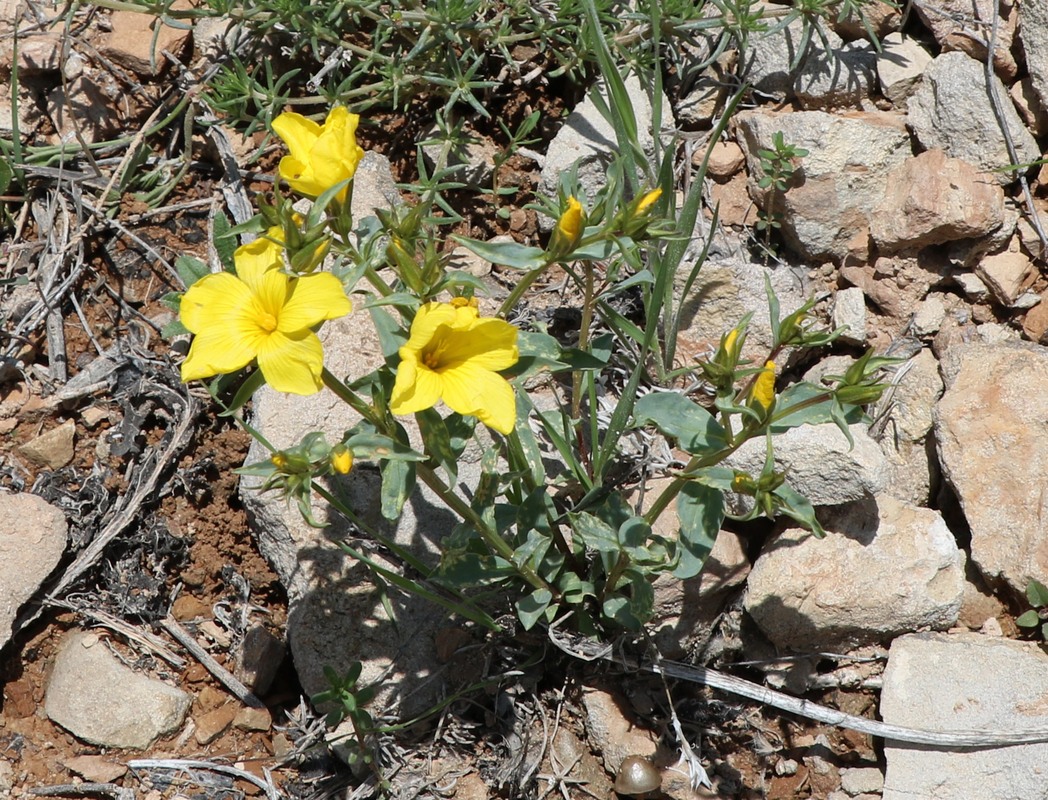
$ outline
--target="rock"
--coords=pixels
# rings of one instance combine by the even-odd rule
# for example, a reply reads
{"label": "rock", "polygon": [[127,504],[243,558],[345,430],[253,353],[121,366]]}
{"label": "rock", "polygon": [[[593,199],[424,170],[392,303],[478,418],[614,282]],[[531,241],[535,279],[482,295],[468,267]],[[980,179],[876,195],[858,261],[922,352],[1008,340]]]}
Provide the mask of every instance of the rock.
{"label": "rock", "polygon": [[924,348],[898,369],[888,415],[891,437],[913,442],[923,441],[932,430],[935,405],[943,393],[944,385],[940,375],[938,362],[931,350]]}
{"label": "rock", "polygon": [[742,150],[735,142],[727,141],[718,141],[710,149],[708,159],[708,175],[718,181],[723,181],[728,179],[739,171],[745,165],[745,156]]}
{"label": "rock", "polygon": [[964,557],[938,511],[910,506],[882,494],[874,504],[869,502],[842,507],[825,525],[829,535],[821,541],[801,529],[790,529],[772,541],[754,564],[744,600],[745,608],[768,638],[780,648],[796,650],[847,647],[887,640],[897,635],[925,627],[944,630],[955,623],[961,604],[964,582]]}
{"label": "rock", "polygon": [[[937,0],[933,3],[923,0],[914,5],[921,20],[932,33],[944,52],[960,51],[981,64],[986,61],[987,50],[983,40],[988,36],[994,13],[994,6],[999,0]],[[998,7],[999,16],[997,25],[994,54],[994,67],[1001,79],[1010,81],[1018,73],[1018,66],[1011,52],[1018,16],[1018,6],[1011,0],[1003,0]],[[982,35],[971,35],[974,30],[980,31]],[[1023,22],[1025,27],[1026,15],[1024,7]]]}
{"label": "rock", "polygon": [[1009,92],[1011,98],[1016,108],[1032,135],[1039,138],[1048,133],[1048,112],[1038,97],[1031,77],[1027,76],[1013,84]]}
{"label": "rock", "polygon": [[658,736],[652,732],[638,727],[627,718],[623,703],[619,697],[599,688],[584,688],[582,695],[582,703],[586,719],[585,730],[591,744],[602,755],[605,768],[610,774],[615,774],[624,758],[631,755],[649,757],[657,752]]}
{"label": "rock", "polygon": [[874,75],[876,60],[875,52],[869,42],[853,42],[836,49],[825,50],[817,37],[812,37],[813,46],[794,81],[793,91],[803,109],[824,109],[836,107],[859,107],[862,101],[868,97]]}
{"label": "rock", "polygon": [[1046,340],[1046,332],[1048,332],[1048,299],[1048,291],[1040,295],[1041,301],[1028,312],[1023,319],[1023,334],[1032,341],[1039,344],[1048,344]]}
{"label": "rock", "polygon": [[10,639],[13,624],[20,608],[39,588],[61,559],[67,545],[67,522],[62,512],[36,495],[0,492],[0,648],[4,647]]}
{"label": "rock", "polygon": [[237,711],[233,720],[233,725],[240,730],[251,731],[268,731],[272,725],[272,717],[267,708],[242,707]]}
{"label": "rock", "polygon": [[711,63],[708,67],[704,68],[678,103],[675,110],[682,123],[698,126],[708,126],[722,109],[731,89],[734,70],[737,60],[737,53],[733,50],[728,50]]}
{"label": "rock", "polygon": [[[946,52],[936,57],[926,69],[921,83],[908,102],[909,122],[924,149],[941,149],[952,157],[962,159],[993,175],[998,184],[1007,185],[1017,180],[1019,173],[1012,171],[993,172],[1011,163],[1005,141],[989,98],[982,64],[961,52]],[[1037,160],[1040,156],[1040,149],[1011,104],[1004,101],[1008,93],[995,75],[993,89],[1002,100],[1001,109],[1017,153],[1017,162],[1021,164]]]}
{"label": "rock", "polygon": [[735,118],[738,140],[747,157],[751,196],[765,198],[765,192],[757,184],[761,171],[760,150],[773,148],[773,135],[781,130],[786,143],[808,149],[808,155],[798,161],[795,181],[775,204],[775,210],[782,215],[782,233],[788,244],[805,258],[842,260],[848,257],[865,259],[869,251],[869,216],[885,191],[888,172],[910,156],[910,137],[898,117],[892,114],[865,113],[842,117],[815,110],[776,115],[763,110],[739,112]]}
{"label": "rock", "polygon": [[844,327],[845,331],[840,336],[840,341],[861,345],[865,344],[867,335],[866,322],[866,311],[865,296],[861,288],[854,287],[840,290],[835,295],[831,313],[831,326],[834,330]]}
{"label": "rock", "polygon": [[[935,731],[986,730],[1024,731],[1048,727],[1048,712],[1042,698],[1048,695],[1048,658],[1036,644],[965,632],[949,634],[922,633],[902,637],[893,641],[883,679],[880,713],[886,723]],[[1044,765],[1048,759],[1048,743],[984,749],[901,747],[885,743],[886,770],[883,800],[911,800],[918,797],[939,800],[969,800],[976,797],[1027,799],[1045,797]]]}
{"label": "rock", "polygon": [[217,708],[194,717],[196,728],[194,735],[196,742],[201,745],[209,744],[219,737],[232,723],[237,713],[237,707],[230,702]]}
{"label": "rock", "polygon": [[174,687],[131,670],[115,657],[95,634],[74,630],[63,638],[46,690],[44,709],[50,719],[79,738],[100,746],[145,750],[159,737],[173,732],[181,726],[191,702],[190,696]]}
{"label": "rock", "polygon": [[127,771],[127,766],[110,760],[103,756],[83,755],[69,758],[61,762],[67,769],[83,778],[88,782],[101,783],[110,783],[122,777]]}
{"label": "rock", "polygon": [[841,770],[841,787],[848,795],[853,796],[865,793],[878,794],[882,791],[884,783],[884,776],[880,769],[870,767],[866,768],[854,768]]}
{"label": "rock", "polygon": [[[850,426],[854,448],[834,423],[814,425],[801,425],[776,436],[774,442],[775,470],[787,472],[790,485],[817,506],[830,506],[865,499],[882,490],[888,480],[888,465],[879,446],[867,433],[865,426],[858,424]],[[745,443],[724,462],[725,466],[759,476],[766,457],[766,442],[758,437]]]}
{"label": "rock", "polygon": [[[191,37],[190,29],[172,27],[151,14],[134,11],[116,10],[110,16],[111,31],[101,49],[104,55],[116,63],[143,76],[158,76],[169,64],[161,52],[166,51],[178,58],[183,54]],[[194,8],[190,0],[176,0],[170,7],[174,10],[186,10]]]}
{"label": "rock", "polygon": [[989,297],[989,292],[985,284],[976,274],[970,273],[959,272],[953,275],[954,281],[958,284],[969,301],[976,302],[981,302]]}
{"label": "rock", "polygon": [[874,0],[862,7],[862,14],[851,12],[842,19],[831,20],[832,27],[845,41],[868,38],[870,29],[881,42],[894,31],[897,31],[901,21],[901,15],[899,7],[881,0]]}
{"label": "rock", "polygon": [[[816,52],[825,53],[823,42],[816,43],[817,37],[812,36],[807,41],[804,34],[805,26],[798,18],[784,28],[751,38],[750,45],[745,52],[744,60],[739,66],[739,78],[749,84],[757,94],[779,100],[788,99],[792,94],[794,81],[805,61],[801,56],[801,49],[809,40],[807,58]],[[831,51],[838,50],[843,46],[843,40],[832,31],[827,29],[827,45]],[[765,8],[775,8],[766,3]]]}
{"label": "rock", "polygon": [[[592,199],[607,181],[607,168],[619,148],[613,127],[602,115],[591,98],[587,97],[568,117],[549,145],[541,174],[539,193],[547,197],[556,197],[561,176],[577,164],[579,184],[588,198]],[[654,145],[652,131],[655,124],[652,118],[652,105],[647,92],[635,74],[624,81],[637,122],[641,147],[646,152],[650,152]],[[658,125],[659,131],[672,128],[674,124],[669,98],[664,98],[662,103],[663,117]],[[555,221],[542,215],[539,224],[545,230],[550,230]],[[606,93],[602,86],[602,93],[606,99]]]}
{"label": "rock", "polygon": [[1038,272],[1029,258],[1022,252],[1005,252],[985,257],[975,268],[975,272],[1000,304],[1006,307],[1014,307],[1026,288],[1036,279]]}
{"label": "rock", "polygon": [[[18,47],[19,69],[19,78],[35,77],[47,72],[58,72],[62,65],[62,54],[63,42],[67,35],[62,25],[59,29],[40,31],[19,40]],[[4,51],[9,48],[5,44]]]}
{"label": "rock", "polygon": [[965,161],[949,157],[941,150],[930,150],[906,160],[889,172],[885,192],[873,210],[870,224],[872,237],[882,251],[890,252],[905,249],[914,249],[960,239],[983,237],[1004,223],[1004,193],[994,180]]}
{"label": "rock", "polygon": [[[747,313],[753,313],[742,357],[749,359],[765,359],[772,339],[765,280],[769,280],[780,302],[781,317],[789,315],[807,301],[805,285],[795,274],[785,269],[771,269],[740,258],[710,258],[702,266],[688,296],[682,297],[681,322],[677,343],[684,357],[697,356],[717,346],[722,336],[737,325]],[[678,269],[675,281],[678,297],[682,296],[685,279],[694,265],[694,257],[686,256]]]}
{"label": "rock", "polygon": [[914,336],[921,338],[932,336],[937,332],[945,319],[946,309],[942,294],[938,293],[930,294],[922,301],[915,314],[911,326],[911,331]]}
{"label": "rock", "polygon": [[423,140],[420,144],[426,162],[431,169],[444,169],[453,170],[452,179],[463,182],[472,187],[485,187],[490,189],[494,170],[494,158],[499,152],[493,141],[489,139],[473,136],[463,131],[459,139],[446,138],[439,127],[435,126],[423,134]]}
{"label": "rock", "polygon": [[881,39],[881,51],[876,57],[876,70],[882,93],[896,106],[904,108],[908,97],[913,93],[919,83],[925,69],[932,60],[931,54],[914,39],[897,31]]}
{"label": "rock", "polygon": [[1048,6],[1038,3],[1024,3],[1021,12],[1021,30],[1020,37],[1028,71],[1034,92],[1039,100],[1042,109],[1048,109]]}
{"label": "rock", "polygon": [[374,216],[374,209],[389,209],[400,205],[403,201],[392,174],[390,160],[385,156],[369,149],[364,155],[357,167],[353,183],[352,210],[353,220],[358,221],[368,216]]}
{"label": "rock", "polygon": [[1043,524],[1048,468],[1048,408],[1042,400],[1048,380],[1048,350],[1037,345],[1015,343],[991,345],[973,343],[953,345],[940,357],[946,390],[935,409],[935,431],[943,473],[956,492],[971,532],[971,559],[991,585],[1005,584],[1021,596],[1031,578],[1042,580],[1048,573],[1048,533]]}
{"label": "rock", "polygon": [[[465,246],[457,246],[452,251],[449,269],[460,270],[476,277],[483,277],[490,274],[492,269],[491,263]],[[494,237],[487,242],[490,244],[504,243],[515,241],[511,236],[501,235]]]}
{"label": "rock", "polygon": [[284,643],[261,624],[257,624],[249,628],[236,646],[234,676],[257,694],[265,694],[271,686],[284,659],[285,651]]}
{"label": "rock", "polygon": [[18,448],[18,453],[35,465],[46,469],[55,470],[62,468],[71,462],[74,456],[75,422],[71,420],[67,420],[59,426],[29,441]]}

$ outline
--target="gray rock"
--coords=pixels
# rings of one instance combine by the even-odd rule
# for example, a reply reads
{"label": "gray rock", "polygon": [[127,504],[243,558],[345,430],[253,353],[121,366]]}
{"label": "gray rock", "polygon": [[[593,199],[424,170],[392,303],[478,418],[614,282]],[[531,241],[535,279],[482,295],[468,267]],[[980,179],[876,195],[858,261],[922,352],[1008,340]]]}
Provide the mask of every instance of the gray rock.
{"label": "gray rock", "polygon": [[[788,99],[792,95],[795,79],[806,62],[815,53],[821,53],[825,59],[826,52],[815,34],[810,37],[807,53],[801,53],[801,48],[805,46],[803,35],[804,26],[800,20],[795,20],[783,29],[770,32],[759,37],[752,37],[739,68],[740,78],[745,81],[760,95],[780,100]],[[843,46],[843,40],[833,31],[825,30],[831,54]]]}
{"label": "gray rock", "polygon": [[945,318],[946,312],[946,307],[941,293],[930,293],[921,303],[914,315],[910,330],[914,336],[921,338],[932,336],[937,333]]}
{"label": "gray rock", "polygon": [[[613,126],[604,118],[591,98],[587,97],[568,117],[549,145],[541,173],[539,193],[547,197],[556,197],[561,176],[578,163],[578,182],[587,196],[592,199],[606,183],[608,166],[619,149]],[[636,117],[641,147],[646,153],[650,153],[654,147],[652,105],[647,92],[634,74],[624,81]],[[664,98],[662,104],[663,116],[658,129],[671,129],[674,125],[669,98]],[[540,226],[545,230],[551,229],[555,221],[540,214]],[[602,86],[601,91],[606,101],[606,92]]]}
{"label": "gray rock", "polygon": [[[1007,584],[1018,594],[1024,592],[1030,579],[1043,580],[1048,571],[1048,530],[1043,523],[1045,499],[1048,489],[1048,407],[1042,400],[1048,380],[1048,349],[1036,344],[957,344],[943,353],[941,363],[946,389],[935,410],[935,433],[944,475],[956,492],[972,533],[971,559],[991,584]],[[980,337],[995,332],[982,325],[977,329]]]}
{"label": "gray rock", "polygon": [[[1005,141],[987,93],[986,80],[982,64],[961,52],[947,52],[936,57],[925,71],[922,82],[908,102],[909,122],[922,146],[928,149],[942,149],[950,156],[962,159],[994,175],[995,180],[1004,186],[1018,179],[1017,172],[992,172],[1011,164]],[[993,87],[1001,101],[1001,109],[1016,150],[1018,163],[1027,163],[1040,158],[1040,150],[1035,140],[1026,128],[1012,104],[1007,101],[1007,90],[995,75]]]}
{"label": "gray rock", "polygon": [[837,107],[859,107],[862,101],[868,97],[874,74],[876,59],[875,51],[868,42],[852,42],[839,48],[827,50],[822,46],[817,37],[813,37],[815,44],[794,82],[794,93],[803,109],[823,109]]}
{"label": "gray rock", "polygon": [[901,367],[893,381],[896,387],[892,390],[889,417],[892,437],[914,442],[923,441],[932,428],[935,405],[943,393],[944,385],[940,375],[938,362],[931,350],[924,348]]}
{"label": "gray rock", "polygon": [[1028,70],[1035,94],[1039,100],[1042,109],[1048,109],[1048,4],[1035,3],[1024,3],[1021,9],[1021,27],[1020,36]]}
{"label": "gray rock", "polygon": [[[850,446],[848,441],[834,423],[801,425],[773,438],[776,471],[787,471],[789,484],[817,506],[832,506],[868,498],[885,488],[888,478],[888,464],[879,446],[869,435],[862,424],[849,426],[855,447]],[[725,461],[725,465],[755,475],[760,473],[766,457],[766,443],[761,437],[748,441]]]}
{"label": "gray rock", "polygon": [[74,630],[65,636],[58,652],[45,694],[44,710],[50,719],[84,741],[104,747],[145,749],[160,737],[174,732],[181,726],[193,698],[174,687],[131,670],[115,657],[96,634]]}
{"label": "gray rock", "polygon": [[[995,34],[994,67],[996,72],[1005,82],[1012,82],[1018,71],[1018,66],[1011,52],[1016,31],[1019,5],[1011,0],[1003,2],[996,0],[921,0],[913,4],[920,19],[931,32],[943,52],[960,51],[980,63],[984,63],[987,55],[986,42],[996,11],[997,15]],[[982,31],[982,35],[973,35],[973,31]],[[1023,23],[1027,13],[1023,8]]]}
{"label": "gray rock", "polygon": [[[893,641],[883,679],[880,712],[885,723],[941,731],[974,730],[984,729],[1018,731],[1048,728],[1048,712],[1041,698],[1048,696],[1048,658],[1037,645],[973,633],[943,634],[922,633],[902,637]],[[1029,800],[1048,797],[1044,774],[1048,743],[978,750],[965,750],[891,746],[885,742],[886,767],[883,800],[913,800],[918,797],[939,800],[967,800],[992,797],[996,800]]]}
{"label": "gray rock", "polygon": [[849,795],[853,796],[865,793],[876,794],[882,791],[884,783],[884,776],[880,769],[871,767],[867,768],[841,769],[841,788]]}
{"label": "gray rock", "polygon": [[869,255],[870,214],[885,190],[889,171],[911,155],[909,134],[897,116],[892,114],[864,113],[843,117],[817,111],[776,114],[761,110],[742,112],[736,115],[738,140],[747,157],[751,196],[762,198],[762,204],[767,208],[766,192],[757,185],[762,172],[759,151],[773,148],[773,135],[781,130],[786,143],[807,149],[809,154],[798,161],[796,178],[783,197],[775,199],[774,210],[782,215],[782,232],[790,246],[807,258],[827,258],[841,260],[849,256],[865,258]]}
{"label": "gray rock", "polygon": [[821,541],[800,528],[787,530],[767,547],[756,562],[748,580],[744,606],[768,638],[779,647],[796,650],[847,647],[887,640],[895,636],[922,628],[946,629],[955,623],[961,604],[964,582],[964,558],[938,511],[910,506],[882,494],[873,502],[857,503],[843,508],[824,522],[829,535]]}
{"label": "gray rock", "polygon": [[9,641],[13,623],[21,605],[33,595],[60,561],[67,545],[67,523],[62,512],[36,495],[0,493],[0,649]]}
{"label": "gray rock", "polygon": [[72,461],[74,455],[75,423],[72,419],[65,422],[49,431],[36,437],[17,448],[19,454],[37,466],[52,470],[60,469]]}
{"label": "gray rock", "polygon": [[989,296],[989,292],[985,284],[976,274],[972,273],[958,272],[952,276],[954,280],[960,287],[962,291],[968,299],[974,302],[980,302],[984,300]]}
{"label": "gray rock", "polygon": [[444,138],[439,128],[435,126],[425,133],[425,140],[420,146],[427,163],[431,169],[445,169],[454,170],[452,178],[457,181],[462,181],[473,187],[481,187],[490,188],[494,169],[494,157],[498,152],[494,143],[487,139],[469,136],[462,140],[455,140]]}
{"label": "gray rock", "polygon": [[916,88],[926,67],[932,60],[931,54],[915,40],[899,32],[893,32],[881,40],[881,51],[876,57],[876,70],[882,93],[898,107],[904,107],[907,99]]}
{"label": "gray rock", "polygon": [[838,290],[834,298],[831,314],[831,325],[834,329],[845,328],[840,337],[841,341],[860,345],[865,344],[867,333],[867,312],[864,292],[861,288],[854,287]]}

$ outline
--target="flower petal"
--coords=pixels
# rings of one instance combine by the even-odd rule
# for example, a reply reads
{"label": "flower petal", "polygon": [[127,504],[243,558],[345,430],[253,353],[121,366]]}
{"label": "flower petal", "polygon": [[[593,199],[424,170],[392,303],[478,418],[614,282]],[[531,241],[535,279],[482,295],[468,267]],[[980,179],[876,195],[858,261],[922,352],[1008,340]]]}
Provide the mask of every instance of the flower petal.
{"label": "flower petal", "polygon": [[492,318],[485,318],[474,323],[468,330],[451,332],[446,338],[440,357],[442,365],[451,368],[467,363],[471,366],[489,370],[499,370],[508,368],[519,360],[519,352],[516,344],[518,332],[516,327],[504,321]]}
{"label": "flower petal", "polygon": [[441,326],[453,326],[458,316],[456,309],[449,304],[437,302],[431,302],[423,305],[419,308],[411,325],[409,339],[404,347],[417,353],[430,343]]}
{"label": "flower petal", "polygon": [[419,364],[413,352],[405,347],[400,349],[401,360],[397,370],[396,380],[390,398],[390,410],[397,415],[407,415],[432,407],[440,400],[442,385],[441,377],[427,368]]}
{"label": "flower petal", "polygon": [[279,314],[278,330],[287,333],[311,327],[324,320],[335,319],[350,313],[352,307],[341,283],[335,276],[328,273],[316,273],[297,278],[291,282],[290,292]]}
{"label": "flower petal", "polygon": [[511,386],[505,379],[495,373],[467,363],[459,367],[444,371],[441,375],[443,386],[443,400],[448,407],[461,414],[476,416],[482,423],[503,434],[509,434],[513,429],[516,417],[515,397]]}
{"label": "flower petal", "polygon": [[[253,241],[237,248],[234,253],[234,263],[237,275],[248,287],[252,292],[256,292],[264,274],[269,271],[281,269],[284,265],[282,245],[263,237],[259,237]],[[274,229],[270,229],[269,235],[273,235]]]}
{"label": "flower petal", "polygon": [[301,395],[311,395],[322,389],[323,350],[319,338],[309,330],[288,334],[276,331],[263,338],[258,354],[258,363],[268,384],[277,391]]}
{"label": "flower petal", "polygon": [[249,331],[239,330],[235,326],[217,325],[207,329],[195,337],[186,358],[181,367],[181,378],[183,382],[234,372],[248,365],[256,356],[258,347],[264,337],[257,329]]}
{"label": "flower petal", "polygon": [[293,157],[304,164],[309,162],[309,154],[321,133],[321,126],[312,120],[294,112],[284,112],[272,120],[272,130],[284,141]]}
{"label": "flower petal", "polygon": [[251,293],[247,285],[229,272],[208,275],[195,282],[183,296],[180,305],[180,318],[183,325],[192,332],[198,334],[217,324],[224,324],[227,320],[249,312],[253,301]]}

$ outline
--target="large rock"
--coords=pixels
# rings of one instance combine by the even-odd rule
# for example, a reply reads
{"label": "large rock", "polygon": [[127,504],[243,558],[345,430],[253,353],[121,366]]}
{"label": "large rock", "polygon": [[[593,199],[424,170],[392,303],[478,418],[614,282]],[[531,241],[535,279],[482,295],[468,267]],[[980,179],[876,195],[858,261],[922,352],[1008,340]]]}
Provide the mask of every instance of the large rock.
{"label": "large rock", "polygon": [[1033,89],[1040,102],[1041,109],[1048,109],[1048,4],[1033,2],[1023,4],[1021,11],[1021,29],[1020,36]]}
{"label": "large rock", "polygon": [[[867,98],[873,81],[876,61],[875,51],[868,42],[853,42],[840,47],[827,50],[820,45],[813,48],[794,82],[794,92],[803,109],[822,109],[838,107],[849,107],[858,108],[863,100]],[[814,44],[818,37],[813,37]]]}
{"label": "large rock", "polygon": [[[1005,140],[989,97],[983,65],[961,52],[947,52],[936,57],[926,69],[921,84],[908,102],[909,122],[922,146],[927,149],[942,149],[950,156],[965,160],[982,170],[993,173],[997,182],[1006,185],[1018,179],[1018,173],[1013,171],[993,172],[1011,164]],[[995,75],[992,88],[1000,99],[1000,107],[1016,150],[1018,163],[1028,163],[1040,159],[1040,149],[1008,99],[1007,90]]]}
{"label": "large rock", "polygon": [[0,649],[9,641],[12,626],[21,605],[31,597],[60,561],[67,543],[67,523],[62,512],[35,495],[0,493]]}
{"label": "large rock", "polygon": [[956,492],[972,533],[971,558],[990,583],[1005,583],[1017,592],[1024,592],[1029,579],[1043,580],[1048,573],[1048,528],[1045,524],[1045,506],[1048,496],[1048,406],[1043,399],[1048,380],[1048,350],[1036,344],[956,344],[943,354],[941,364],[947,389],[936,407],[935,428],[943,473]]}
{"label": "large rock", "polygon": [[944,629],[954,624],[960,611],[964,582],[964,558],[938,511],[910,506],[883,495],[874,503],[859,503],[846,507],[825,523],[829,535],[821,541],[802,529],[790,529],[774,540],[757,560],[748,579],[745,608],[769,639],[781,648],[797,650],[850,647],[882,641],[923,628]]}
{"label": "large rock", "polygon": [[[793,94],[794,84],[807,60],[814,59],[826,62],[833,57],[833,53],[843,47],[843,40],[831,30],[825,31],[829,48],[829,55],[815,35],[805,39],[805,24],[798,18],[785,27],[751,38],[739,64],[739,76],[759,95],[780,100],[788,99]],[[774,10],[775,6],[766,3],[765,8]],[[806,46],[807,52],[801,51]]]}
{"label": "large rock", "polygon": [[773,136],[780,130],[786,143],[808,149],[808,154],[796,162],[797,172],[784,197],[776,197],[772,210],[782,215],[782,233],[791,247],[807,258],[865,258],[869,252],[870,215],[886,189],[888,172],[911,155],[909,133],[895,114],[863,113],[843,117],[817,111],[776,114],[762,110],[737,113],[736,120],[739,142],[747,156],[751,195],[760,199],[767,210],[769,199],[757,183],[762,175],[760,151],[773,148]]}
{"label": "large rock", "polygon": [[96,634],[74,630],[65,637],[57,655],[46,691],[44,709],[49,718],[79,738],[98,746],[146,749],[159,737],[175,731],[181,726],[193,698],[179,689],[131,670],[113,655]]}
{"label": "large rock", "polygon": [[931,63],[932,55],[914,39],[896,31],[881,39],[881,51],[876,58],[876,70],[882,93],[898,107],[905,107],[907,99],[916,88],[927,65]]}
{"label": "large rock", "polygon": [[[1048,658],[1038,645],[972,633],[946,634],[919,633],[894,640],[883,678],[880,712],[885,723],[938,731],[989,730],[1023,731],[1048,728],[1048,708],[1043,701],[1048,694]],[[972,800],[977,797],[998,800],[1031,800],[1048,797],[1044,772],[1048,756],[1048,743],[976,750],[893,746],[885,743],[886,774],[882,800]]]}
{"label": "large rock", "polygon": [[963,160],[949,157],[941,150],[929,150],[905,161],[890,171],[884,194],[871,215],[871,235],[881,250],[890,252],[902,249],[914,249],[955,240],[984,237],[1004,223],[1004,192],[992,177]]}
{"label": "large rock", "polygon": [[[868,498],[885,488],[888,480],[888,464],[880,447],[869,435],[863,425],[850,425],[854,447],[834,423],[801,425],[774,437],[775,470],[786,473],[790,485],[817,506],[832,506]],[[724,462],[726,466],[759,476],[766,458],[766,441],[762,438],[754,438],[744,444]]]}
{"label": "large rock", "polygon": [[[961,51],[980,63],[986,61],[987,49],[984,43],[989,34],[995,11],[998,15],[994,54],[994,66],[1001,78],[1010,81],[1018,73],[1018,66],[1011,52],[1019,15],[1018,5],[1011,0],[922,0],[913,4],[920,19],[931,32],[943,51]],[[1038,3],[1023,3],[1022,14],[1024,28],[1026,21],[1026,6]],[[982,35],[973,35],[976,30]]]}

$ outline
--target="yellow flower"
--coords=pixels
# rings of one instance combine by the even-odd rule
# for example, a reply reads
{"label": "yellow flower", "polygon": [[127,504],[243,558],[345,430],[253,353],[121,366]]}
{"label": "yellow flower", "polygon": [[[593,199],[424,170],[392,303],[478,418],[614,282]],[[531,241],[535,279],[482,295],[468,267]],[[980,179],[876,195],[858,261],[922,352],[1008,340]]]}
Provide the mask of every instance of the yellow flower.
{"label": "yellow flower", "polygon": [[348,448],[343,445],[338,445],[331,450],[329,458],[332,469],[339,474],[348,474],[352,468],[354,460],[353,454]]}
{"label": "yellow flower", "polygon": [[756,378],[751,395],[752,403],[760,409],[763,414],[767,414],[775,400],[775,363],[769,359]]}
{"label": "yellow flower", "polygon": [[515,399],[511,385],[496,372],[509,367],[518,361],[517,328],[496,318],[482,318],[473,304],[429,302],[419,309],[412,324],[408,342],[399,349],[400,362],[389,406],[395,415],[407,415],[432,407],[442,398],[447,406],[460,414],[474,416],[490,428],[506,435],[513,430],[516,414]]}
{"label": "yellow flower", "polygon": [[[278,170],[280,175],[296,192],[314,198],[333,186],[353,177],[364,152],[357,143],[355,134],[359,121],[359,115],[349,113],[345,107],[335,106],[329,113],[323,126],[297,113],[286,112],[273,119],[272,128],[288,147],[290,154],[281,159]],[[338,199],[344,202],[348,190],[348,186],[339,193]]]}
{"label": "yellow flower", "polygon": [[256,360],[267,382],[278,391],[306,395],[314,393],[322,387],[323,353],[321,343],[311,329],[322,321],[343,316],[352,309],[340,281],[330,273],[318,273],[300,277],[291,277],[283,272],[283,252],[280,245],[264,237],[237,249],[234,255],[236,275],[226,272],[208,275],[193,284],[183,297],[180,306],[181,321],[189,331],[196,335],[181,369],[182,381],[189,381],[237,371]]}
{"label": "yellow flower", "polygon": [[573,251],[583,236],[584,228],[584,221],[581,203],[573,196],[569,196],[567,200],[567,209],[561,214],[550,240],[549,251],[557,255],[565,255]]}
{"label": "yellow flower", "polygon": [[636,210],[636,216],[641,216],[649,211],[651,207],[660,197],[662,193],[662,188],[657,188],[650,191],[641,198]]}

